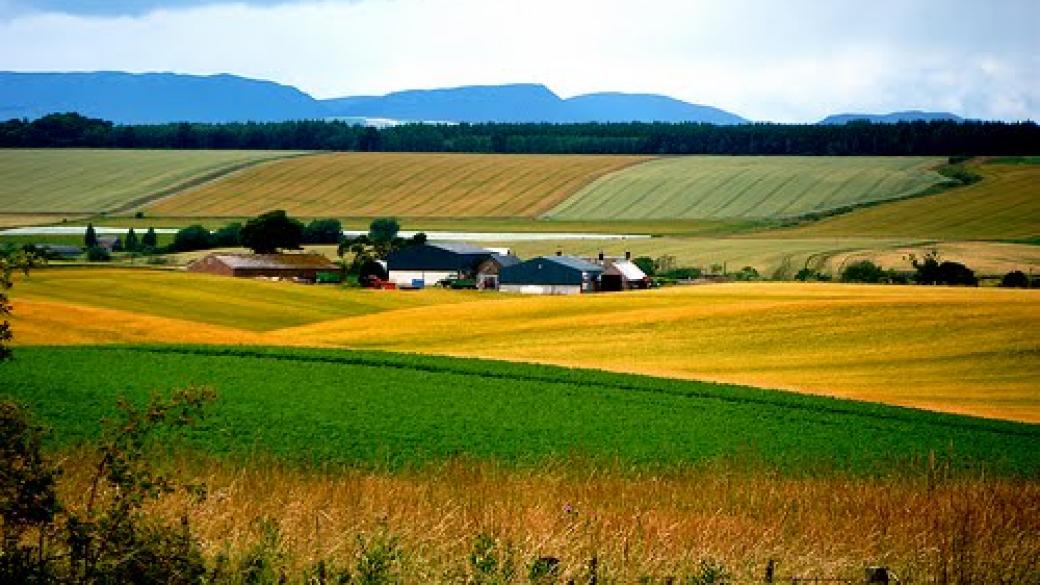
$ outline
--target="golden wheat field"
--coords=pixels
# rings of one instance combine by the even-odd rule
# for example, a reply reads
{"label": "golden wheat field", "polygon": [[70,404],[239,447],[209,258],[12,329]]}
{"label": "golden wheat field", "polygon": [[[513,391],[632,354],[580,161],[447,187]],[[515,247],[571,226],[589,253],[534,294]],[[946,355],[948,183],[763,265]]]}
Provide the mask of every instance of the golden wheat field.
{"label": "golden wheat field", "polygon": [[[1035,553],[1040,544],[1040,486],[1034,480],[962,478],[922,461],[920,470],[904,469],[882,478],[785,477],[760,469],[722,464],[665,472],[605,468],[563,461],[529,469],[504,467],[488,462],[453,460],[406,472],[301,469],[265,459],[240,463],[181,455],[165,465],[184,478],[207,485],[209,496],[199,504],[179,494],[166,499],[156,511],[174,524],[186,513],[206,555],[226,554],[234,567],[262,547],[279,571],[298,576],[320,559],[335,559],[349,569],[361,553],[360,544],[396,539],[401,554],[395,568],[408,583],[469,583],[476,579],[469,559],[478,536],[490,537],[499,562],[511,559],[517,575],[501,582],[526,583],[527,566],[537,557],[554,556],[561,560],[561,581],[589,582],[589,559],[596,556],[598,581],[625,583],[695,574],[705,561],[725,569],[731,583],[760,582],[768,560],[778,560],[778,581],[794,575],[859,579],[866,564],[887,564],[905,582],[923,582],[955,571],[969,582],[1027,582],[1040,574]],[[94,454],[68,452],[61,486],[65,499],[76,510],[88,492]]]}
{"label": "golden wheat field", "polygon": [[392,215],[403,217],[485,217],[489,218],[536,217],[602,175],[649,159],[629,156],[416,154],[406,153],[339,153],[277,162],[240,172],[219,182],[160,201],[147,208],[150,213],[168,216],[238,217],[255,215],[273,209],[283,209],[294,215],[328,217],[375,217]]}
{"label": "golden wheat field", "polygon": [[526,361],[682,378],[722,381],[1031,422],[1040,421],[1040,392],[1034,376],[1040,365],[1040,295],[1030,290],[774,283],[728,284],[566,298],[524,297],[501,294],[434,290],[411,292],[328,288],[143,270],[43,269],[16,283],[14,324],[19,344],[56,344],[145,342],[237,343],[378,349]]}

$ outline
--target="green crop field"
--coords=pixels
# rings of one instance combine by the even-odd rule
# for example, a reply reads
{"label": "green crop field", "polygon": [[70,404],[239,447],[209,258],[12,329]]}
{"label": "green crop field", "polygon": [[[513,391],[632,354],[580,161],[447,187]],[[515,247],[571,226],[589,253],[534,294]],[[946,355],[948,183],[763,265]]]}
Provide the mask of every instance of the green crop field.
{"label": "green crop field", "polygon": [[170,216],[247,216],[278,208],[300,216],[337,217],[373,217],[393,215],[403,217],[485,217],[492,218],[533,217],[539,215],[602,175],[649,159],[645,157],[607,156],[501,155],[383,153],[336,153],[279,162],[254,168],[221,181],[156,203],[148,208],[150,214]]}
{"label": "green crop field", "polygon": [[939,456],[957,467],[984,466],[995,473],[1040,473],[1040,427],[765,390],[501,362],[363,352],[187,346],[95,348],[21,348],[14,363],[4,364],[5,391],[29,403],[65,442],[96,436],[98,424],[119,395],[140,403],[153,391],[191,384],[212,386],[220,395],[214,414],[190,438],[193,445],[217,454],[269,453],[292,461],[336,461],[363,465],[396,467],[463,455],[523,464],[570,457],[639,465],[672,465],[741,456],[796,473],[819,470],[867,472]]}
{"label": "green crop field", "polygon": [[94,213],[121,209],[196,185],[259,162],[299,154],[279,151],[200,151],[94,150],[68,149],[1,149],[0,154],[0,212],[24,216],[36,213],[63,214]]}
{"label": "green crop field", "polygon": [[595,220],[761,218],[785,218],[869,202],[898,198],[921,191],[944,180],[933,168],[940,164],[940,159],[912,157],[750,157],[689,156],[658,159],[605,176],[546,213],[545,218]]}
{"label": "green crop field", "polygon": [[793,237],[844,237],[855,236],[931,238],[953,240],[961,239],[1014,240],[1040,237],[1040,166],[1034,158],[996,160],[991,163],[972,165],[971,169],[984,177],[978,183],[937,194],[868,208],[782,232]]}

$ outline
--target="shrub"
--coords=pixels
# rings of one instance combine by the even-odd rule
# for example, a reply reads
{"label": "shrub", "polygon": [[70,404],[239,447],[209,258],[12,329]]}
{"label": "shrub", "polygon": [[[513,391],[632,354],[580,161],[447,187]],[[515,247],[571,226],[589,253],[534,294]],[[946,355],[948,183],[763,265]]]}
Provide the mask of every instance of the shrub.
{"label": "shrub", "polygon": [[735,279],[739,281],[751,281],[760,279],[760,274],[754,267],[746,266],[739,270],[734,276]]}
{"label": "shrub", "polygon": [[832,276],[813,269],[806,267],[798,271],[794,277],[795,280],[803,282],[816,281],[826,282],[832,280]]}
{"label": "shrub", "polygon": [[381,585],[401,582],[400,568],[402,553],[398,539],[389,533],[387,529],[383,528],[368,538],[358,535],[358,551],[355,567],[354,582],[365,585]]}
{"label": "shrub", "polygon": [[343,239],[342,226],[341,221],[334,219],[315,219],[304,228],[302,241],[305,243],[316,244],[338,244]]}
{"label": "shrub", "polygon": [[107,249],[95,246],[87,249],[87,260],[91,262],[106,262],[111,260],[111,254]]}
{"label": "shrub", "polygon": [[973,271],[961,263],[948,261],[944,261],[939,265],[938,272],[938,284],[977,286],[978,280]]}
{"label": "shrub", "polygon": [[702,274],[702,272],[699,268],[683,267],[678,268],[674,268],[663,273],[659,272],[658,275],[667,279],[678,280],[699,278]]}
{"label": "shrub", "polygon": [[656,273],[656,263],[651,257],[645,256],[640,256],[633,259],[632,262],[644,272],[647,276],[654,276]]}
{"label": "shrub", "polygon": [[209,249],[213,247],[213,237],[209,230],[200,225],[192,225],[178,231],[175,236],[171,248],[174,252],[184,252]]}
{"label": "shrub", "polygon": [[1016,270],[1007,273],[1003,277],[1000,284],[1001,287],[1014,288],[1029,288],[1029,279],[1026,274],[1021,271]]}
{"label": "shrub", "polygon": [[862,260],[853,263],[847,266],[842,270],[840,278],[842,282],[871,283],[880,283],[884,281],[887,273],[879,266],[868,260]]}

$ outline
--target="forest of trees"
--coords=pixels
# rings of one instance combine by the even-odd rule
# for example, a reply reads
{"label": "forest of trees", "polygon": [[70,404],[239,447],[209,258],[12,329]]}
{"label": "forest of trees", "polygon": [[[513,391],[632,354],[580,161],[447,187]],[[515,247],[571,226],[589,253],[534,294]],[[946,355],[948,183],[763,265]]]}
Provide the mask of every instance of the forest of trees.
{"label": "forest of trees", "polygon": [[0,147],[70,147],[184,149],[244,149],[421,152],[631,154],[810,155],[1016,155],[1040,153],[1040,126],[1033,122],[964,122],[942,121],[883,124],[856,122],[845,125],[750,124],[730,126],[691,123],[555,124],[410,124],[381,129],[359,126],[340,121],[305,121],[270,123],[122,125],[69,113],[54,114],[32,121],[15,119],[0,123]]}

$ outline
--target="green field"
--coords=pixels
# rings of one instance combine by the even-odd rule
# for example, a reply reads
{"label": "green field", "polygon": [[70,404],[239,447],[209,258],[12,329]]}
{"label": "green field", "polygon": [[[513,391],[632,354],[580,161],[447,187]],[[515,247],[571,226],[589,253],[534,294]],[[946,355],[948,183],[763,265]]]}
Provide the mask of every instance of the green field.
{"label": "green field", "polygon": [[983,239],[988,240],[1023,240],[1040,236],[1040,166],[1034,158],[998,159],[990,163],[970,165],[970,169],[984,177],[978,183],[933,195],[871,207],[778,233],[795,237],[914,237],[953,240]]}
{"label": "green field", "polygon": [[48,213],[59,214],[93,213],[120,210],[209,181],[259,162],[300,154],[280,151],[213,151],[195,150],[173,151],[51,149],[0,149],[0,212],[14,214]]}
{"label": "green field", "polygon": [[942,161],[938,159],[914,157],[750,157],[687,156],[658,159],[604,176],[545,214],[548,219],[623,220],[650,219],[786,218],[875,201],[895,199],[916,193],[945,180],[933,169]]}
{"label": "green field", "polygon": [[985,467],[993,472],[1030,475],[1040,472],[1040,427],[748,388],[501,362],[364,352],[189,346],[94,348],[21,348],[14,362],[3,365],[6,392],[29,402],[62,441],[73,442],[95,436],[101,419],[120,395],[141,402],[153,391],[191,384],[211,385],[220,395],[213,415],[190,437],[191,445],[213,453],[247,456],[265,452],[287,460],[334,462],[392,468],[461,456],[524,464],[574,457],[623,465],[676,465],[739,457],[795,473],[836,470],[871,472],[936,456],[959,468]]}

